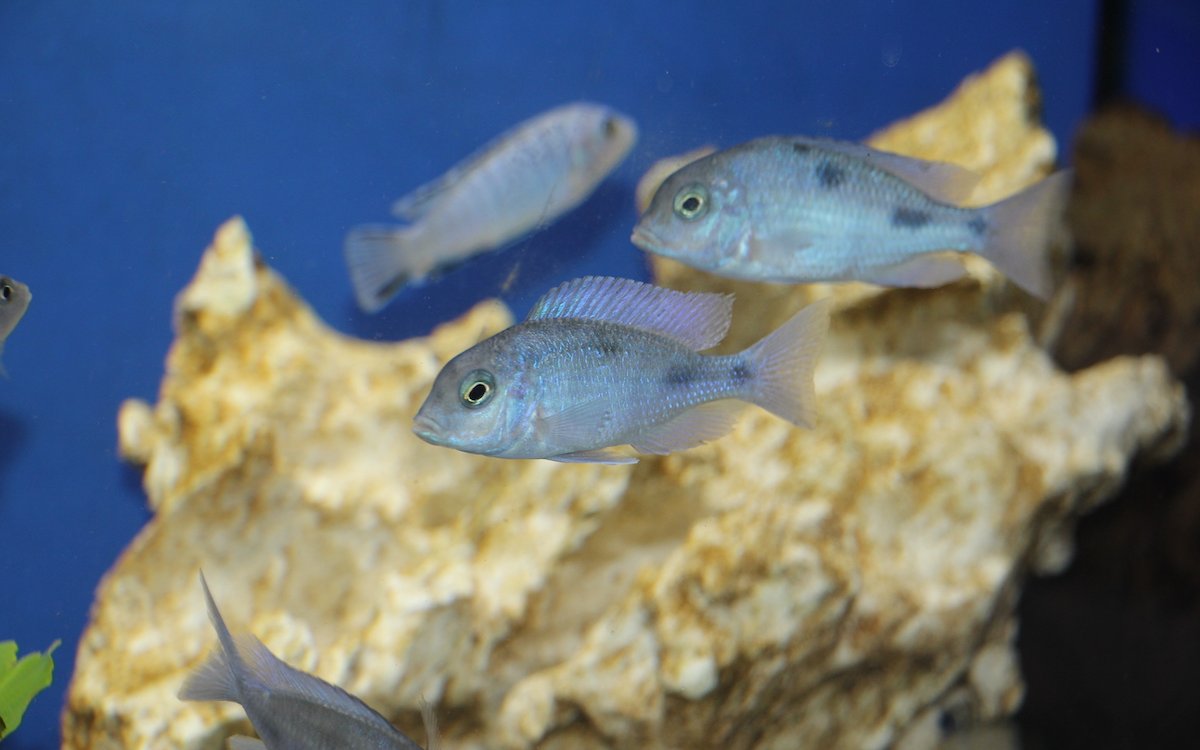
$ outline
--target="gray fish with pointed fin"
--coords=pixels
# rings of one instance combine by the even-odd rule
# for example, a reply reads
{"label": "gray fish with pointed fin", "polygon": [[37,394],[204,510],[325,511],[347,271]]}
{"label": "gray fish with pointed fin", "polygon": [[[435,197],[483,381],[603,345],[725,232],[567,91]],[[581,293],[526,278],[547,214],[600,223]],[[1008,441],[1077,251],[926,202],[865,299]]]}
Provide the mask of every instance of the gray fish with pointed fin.
{"label": "gray fish with pointed fin", "polygon": [[543,296],[524,321],[459,354],[444,366],[414,419],[414,432],[427,442],[467,452],[506,458],[545,458],[566,462],[633,463],[637,459],[612,449],[627,444],[640,453],[664,454],[693,447],[729,432],[742,402],[750,402],[798,425],[811,426],[815,409],[813,372],[830,314],[824,300],[808,306],[777,330],[743,352],[725,356],[700,354],[723,340],[731,320],[732,295],[675,291],[625,279],[589,276],[560,285]]}
{"label": "gray fish with pointed fin", "polygon": [[486,250],[499,247],[556,218],[581,203],[626,156],[638,137],[635,122],[608,107],[589,103],[575,103],[551,109],[505,132],[441,177],[398,200],[393,213],[413,224],[402,228],[374,225],[353,228],[345,241],[345,254],[359,306],[370,313],[380,308],[405,285],[441,273]]}
{"label": "gray fish with pointed fin", "polygon": [[1070,171],[1062,171],[997,204],[974,208],[957,206],[979,179],[960,167],[901,156],[856,144],[825,139],[774,136],[757,139],[692,162],[667,178],[631,235],[637,247],[725,277],[771,282],[864,281],[891,286],[934,287],[962,277],[966,271],[952,251],[981,254],[1019,286],[1039,297],[1048,298],[1052,284],[1046,249],[1059,226],[1070,183]]}
{"label": "gray fish with pointed fin", "polygon": [[[239,750],[383,750],[389,748],[401,750],[422,750],[419,746],[359,699],[321,679],[291,667],[277,658],[253,635],[234,637],[227,629],[202,573],[201,580],[210,618],[218,635],[220,648],[186,680],[179,694],[180,699],[201,701],[214,700],[241,703],[261,741],[239,736],[230,740],[230,747]],[[427,705],[422,710],[430,737],[430,750],[436,745],[436,726]]]}
{"label": "gray fish with pointed fin", "polygon": [[[32,294],[26,285],[8,276],[0,276],[0,355],[2,355],[5,342],[24,315],[32,299]],[[5,369],[0,362],[0,374],[5,374]]]}

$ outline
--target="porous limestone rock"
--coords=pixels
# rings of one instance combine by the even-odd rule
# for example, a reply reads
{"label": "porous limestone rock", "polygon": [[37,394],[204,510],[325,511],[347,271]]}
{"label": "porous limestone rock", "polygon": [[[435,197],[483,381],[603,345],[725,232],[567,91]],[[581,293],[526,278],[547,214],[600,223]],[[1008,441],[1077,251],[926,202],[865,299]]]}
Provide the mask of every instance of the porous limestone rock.
{"label": "porous limestone rock", "polygon": [[[426,445],[410,433],[411,417],[443,361],[511,320],[500,304],[487,302],[427,338],[392,345],[354,341],[327,329],[255,255],[241,221],[223,226],[177,306],[177,333],[157,405],[127,401],[119,416],[121,454],[142,465],[154,517],[103,581],[79,654],[63,724],[66,749],[217,748],[225,735],[248,728],[237,706],[178,702],[178,686],[214,645],[196,575],[202,566],[228,621],[257,633],[282,658],[356,693],[418,738],[420,698],[435,701],[449,750],[667,748],[931,747],[945,711],[960,724],[995,722],[1015,711],[1023,691],[1012,648],[1015,596],[1029,566],[1052,570],[1069,559],[1072,520],[1114,492],[1134,456],[1152,460],[1176,447],[1189,419],[1184,393],[1157,357],[1118,358],[1069,376],[1056,369],[1031,338],[1018,294],[983,267],[975,279],[935,290],[881,290],[863,285],[789,287],[728,283],[660,261],[657,272],[672,285],[736,290],[734,344],[756,339],[813,296],[833,295],[836,312],[818,371],[819,423],[807,432],[750,407],[731,435],[697,449],[625,467],[490,459]],[[1016,190],[1047,169],[1054,145],[1027,113],[1032,71],[1019,55],[968,82],[946,103],[875,140],[913,154],[955,159],[984,172],[981,201]]]}

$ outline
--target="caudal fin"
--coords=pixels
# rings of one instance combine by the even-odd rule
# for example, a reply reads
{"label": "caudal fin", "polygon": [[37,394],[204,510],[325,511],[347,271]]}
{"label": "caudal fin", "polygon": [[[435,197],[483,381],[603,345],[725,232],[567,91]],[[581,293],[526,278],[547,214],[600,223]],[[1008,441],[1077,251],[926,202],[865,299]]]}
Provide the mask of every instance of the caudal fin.
{"label": "caudal fin", "polygon": [[413,263],[415,256],[412,249],[413,230],[382,225],[367,225],[353,228],[345,240],[344,252],[356,298],[361,309],[368,313],[378,311],[405,285],[421,274]]}
{"label": "caudal fin", "polygon": [[812,427],[815,422],[816,400],[813,376],[819,353],[829,325],[830,305],[826,298],[810,304],[792,317],[789,321],[745,351],[742,355],[749,361],[754,380],[753,392],[747,396],[748,400],[777,415],[800,426]]}
{"label": "caudal fin", "polygon": [[426,734],[427,740],[426,750],[440,750],[441,745],[438,727],[438,722],[434,707],[422,697],[420,704],[421,714]]}
{"label": "caudal fin", "polygon": [[210,619],[217,633],[220,647],[212,653],[208,660],[188,676],[178,694],[181,700],[207,701],[205,700],[238,701],[240,692],[236,677],[235,670],[239,665],[239,657],[235,643],[213,599],[202,571],[200,577]]}
{"label": "caudal fin", "polygon": [[1062,225],[1065,207],[1069,194],[1072,176],[1072,170],[1063,170],[1053,174],[1021,192],[987,208],[986,213],[988,230],[983,255],[1016,284],[1041,299],[1049,299],[1053,287],[1052,275],[1048,251]]}

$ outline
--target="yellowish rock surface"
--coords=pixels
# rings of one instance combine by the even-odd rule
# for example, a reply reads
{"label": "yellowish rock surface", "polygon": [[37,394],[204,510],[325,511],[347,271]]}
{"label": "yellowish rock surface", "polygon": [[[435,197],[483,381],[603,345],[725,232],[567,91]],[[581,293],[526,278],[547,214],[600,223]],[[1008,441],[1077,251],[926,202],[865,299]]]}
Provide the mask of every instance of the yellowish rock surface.
{"label": "yellowish rock surface", "polygon": [[[986,723],[1013,713],[1023,691],[1012,648],[1015,594],[1030,566],[1053,571],[1069,559],[1072,520],[1114,492],[1133,456],[1162,456],[1176,446],[1189,418],[1183,391],[1157,357],[1121,358],[1068,377],[1052,367],[993,274],[935,291],[883,290],[852,284],[833,291],[837,310],[817,376],[819,425],[807,432],[750,408],[732,435],[693,451],[615,467],[488,459],[425,445],[410,433],[411,418],[443,361],[511,321],[499,303],[485,303],[427,338],[389,345],[353,341],[326,328],[254,254],[246,228],[238,219],[223,226],[177,305],[177,331],[157,405],[128,401],[119,414],[121,455],[142,464],[154,518],[104,579],[80,650],[64,719],[64,748],[218,748],[226,735],[248,728],[236,705],[181,703],[174,697],[184,677],[215,645],[196,577],[202,566],[228,621],[258,634],[280,657],[356,693],[418,739],[420,698],[437,703],[446,748],[666,748],[931,747],[941,710]],[[980,200],[1014,191],[1048,168],[1054,144],[1028,115],[1029,64],[1015,56],[968,82],[949,102],[877,137],[900,151],[961,161],[985,173]],[[734,343],[756,339],[825,287],[758,286],[717,280],[664,262],[657,269],[674,286],[736,290]]]}

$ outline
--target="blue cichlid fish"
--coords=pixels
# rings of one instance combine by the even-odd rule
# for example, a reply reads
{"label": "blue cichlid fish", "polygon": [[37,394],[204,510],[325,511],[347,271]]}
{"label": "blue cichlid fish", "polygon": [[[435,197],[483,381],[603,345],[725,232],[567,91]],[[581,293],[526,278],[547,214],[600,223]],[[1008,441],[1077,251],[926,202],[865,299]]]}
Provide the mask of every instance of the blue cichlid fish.
{"label": "blue cichlid fish", "polygon": [[[0,276],[0,354],[2,354],[5,342],[24,315],[31,301],[32,297],[30,290],[26,285],[8,276]],[[0,363],[0,375],[6,372]]]}
{"label": "blue cichlid fish", "polygon": [[635,122],[606,106],[588,103],[576,103],[557,107],[520,124],[493,140],[441,177],[397,201],[392,212],[412,224],[402,228],[374,225],[357,227],[346,237],[345,253],[358,303],[368,313],[379,309],[404,285],[442,272],[486,250],[499,247],[556,218],[581,203],[625,157],[637,139]]}
{"label": "blue cichlid fish", "polygon": [[811,426],[815,407],[813,371],[828,324],[828,305],[822,301],[806,307],[773,333],[741,353],[725,356],[699,354],[723,340],[731,321],[732,295],[685,293],[625,279],[587,276],[558,286],[542,297],[524,321],[455,356],[440,372],[414,420],[414,432],[427,442],[468,452],[507,458],[544,458],[567,462],[632,463],[637,459],[611,449],[628,444],[640,453],[663,454],[695,446],[729,432],[742,401],[751,402],[798,425]]}
{"label": "blue cichlid fish", "polygon": [[972,190],[978,177],[954,165],[919,160],[840,141],[799,137],[764,137],[699,159],[671,175],[659,188],[631,237],[638,247],[725,277],[772,282],[864,281],[891,286],[934,287],[962,277],[966,271],[952,251],[975,253],[984,257],[1026,291],[1047,299],[1052,287],[1046,249],[1060,222],[1070,183],[1070,171],[1062,171],[997,204],[974,208],[954,205]]}
{"label": "blue cichlid fish", "polygon": [[[242,706],[261,740],[239,737],[230,738],[230,747],[239,750],[383,750],[389,748],[404,750],[422,750],[419,746],[360,700],[339,688],[311,675],[292,668],[277,658],[253,635],[234,638],[226,626],[201,573],[201,581],[210,617],[221,647],[186,680],[179,694],[180,699],[201,701],[212,700],[237,702]],[[436,724],[431,708],[426,704],[422,710],[431,750],[437,745]]]}

